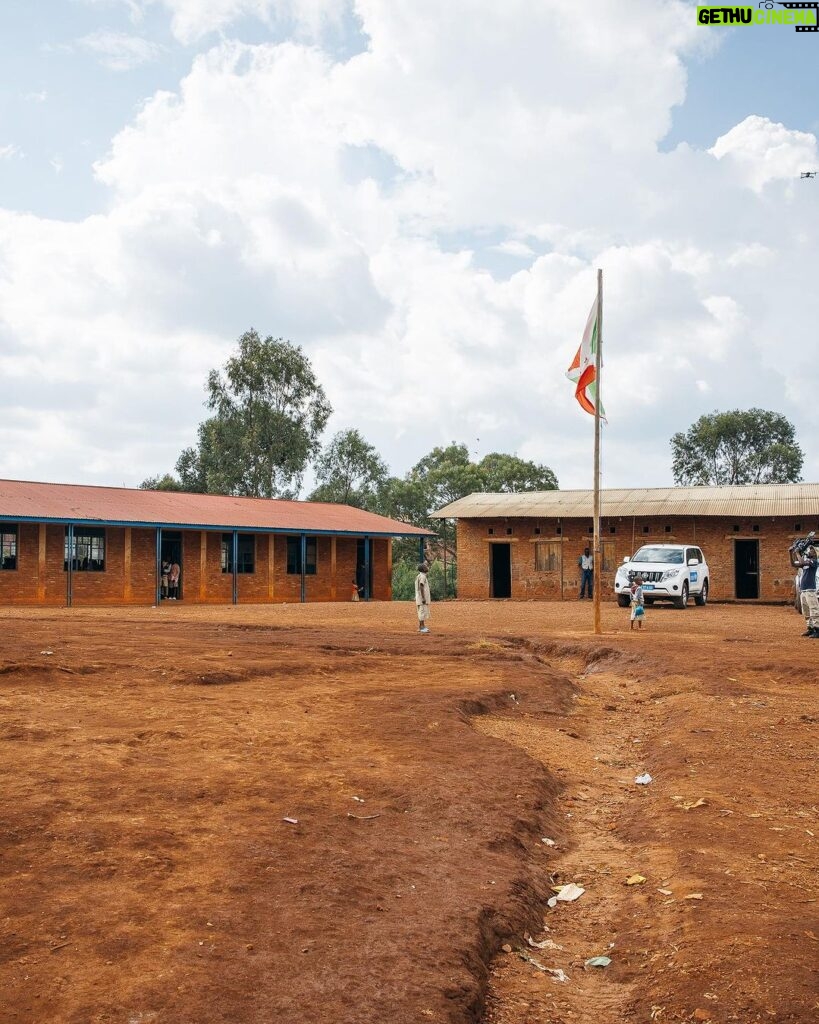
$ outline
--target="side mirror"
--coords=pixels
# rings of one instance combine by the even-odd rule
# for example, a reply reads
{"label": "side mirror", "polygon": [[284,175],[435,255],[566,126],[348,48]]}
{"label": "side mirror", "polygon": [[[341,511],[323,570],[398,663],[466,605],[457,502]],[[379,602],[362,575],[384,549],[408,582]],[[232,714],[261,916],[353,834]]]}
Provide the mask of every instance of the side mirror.
{"label": "side mirror", "polygon": [[623,562],[624,564],[629,562],[630,560],[630,556],[626,556],[623,558]]}
{"label": "side mirror", "polygon": [[689,566],[695,566],[699,565],[699,561],[695,558],[689,558],[687,562],[688,567]]}

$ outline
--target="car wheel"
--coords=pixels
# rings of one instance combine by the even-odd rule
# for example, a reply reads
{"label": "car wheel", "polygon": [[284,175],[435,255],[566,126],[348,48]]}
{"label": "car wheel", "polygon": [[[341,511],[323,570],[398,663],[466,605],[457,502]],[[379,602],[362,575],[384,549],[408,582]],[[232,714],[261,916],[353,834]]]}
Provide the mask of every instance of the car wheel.
{"label": "car wheel", "polygon": [[624,608],[629,607],[630,603],[630,599],[628,595],[619,594],[621,595],[617,595],[617,599],[619,607]]}
{"label": "car wheel", "polygon": [[701,593],[695,596],[695,603],[699,606],[703,606],[707,604],[709,585],[707,578],[703,583]]}
{"label": "car wheel", "polygon": [[675,599],[674,604],[677,609],[685,609],[688,604],[688,584],[685,580],[682,585],[682,591],[679,597]]}

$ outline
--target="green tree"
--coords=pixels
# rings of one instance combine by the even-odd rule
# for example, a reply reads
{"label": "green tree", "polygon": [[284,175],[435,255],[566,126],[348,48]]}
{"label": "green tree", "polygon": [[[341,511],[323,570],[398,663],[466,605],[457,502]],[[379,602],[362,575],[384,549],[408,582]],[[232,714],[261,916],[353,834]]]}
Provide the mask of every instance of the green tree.
{"label": "green tree", "polygon": [[309,500],[333,502],[371,509],[375,506],[379,489],[388,478],[388,470],[386,464],[372,445],[368,444],[358,430],[353,429],[337,433],[317,458],[315,466],[317,485]]}
{"label": "green tree", "polygon": [[492,453],[485,456],[478,465],[484,484],[482,489],[488,492],[516,492],[558,489],[558,481],[553,471],[548,467],[510,455],[501,453]]}
{"label": "green tree", "polygon": [[297,497],[306,465],[319,449],[319,439],[332,410],[325,394],[301,348],[281,339],[262,338],[252,329],[239,338],[237,354],[229,358],[222,371],[212,370],[208,377],[206,405],[214,414],[199,426],[197,447],[184,450],[175,467],[185,490],[258,497]]}
{"label": "green tree", "polygon": [[409,479],[421,484],[426,494],[429,513],[451,502],[472,492],[484,490],[484,478],[479,468],[470,458],[467,446],[453,442],[449,446],[435,448],[418,462],[410,472]]}
{"label": "green tree", "polygon": [[779,413],[753,408],[745,411],[738,410],[701,416],[685,433],[675,433],[671,439],[673,477],[677,485],[720,485],[766,483],[792,483],[800,480],[804,457],[801,449],[795,440],[795,427]]}
{"label": "green tree", "polygon": [[139,484],[140,489],[164,491],[169,491],[180,492],[185,490],[183,483],[171,474],[167,473],[161,476],[148,477]]}

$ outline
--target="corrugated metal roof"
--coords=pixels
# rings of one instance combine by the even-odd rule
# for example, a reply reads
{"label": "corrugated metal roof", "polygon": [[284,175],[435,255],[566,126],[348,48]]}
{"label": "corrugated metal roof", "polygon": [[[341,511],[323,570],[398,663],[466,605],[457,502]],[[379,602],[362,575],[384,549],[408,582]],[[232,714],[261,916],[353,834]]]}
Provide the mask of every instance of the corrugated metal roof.
{"label": "corrugated metal roof", "polygon": [[15,520],[49,520],[94,523],[138,524],[182,528],[270,530],[316,533],[340,533],[383,536],[428,535],[428,531],[350,506],[324,503],[194,494],[189,493],[5,480],[0,480],[0,518]]}
{"label": "corrugated metal roof", "polygon": [[[623,516],[742,516],[749,517],[772,516],[819,516],[819,483],[799,483],[742,486],[649,488],[645,489],[606,489],[601,491],[601,515],[606,517]],[[593,514],[593,490],[588,490],[549,491],[516,493],[474,493],[451,503],[433,514],[432,518],[488,518],[503,517],[590,518]]]}

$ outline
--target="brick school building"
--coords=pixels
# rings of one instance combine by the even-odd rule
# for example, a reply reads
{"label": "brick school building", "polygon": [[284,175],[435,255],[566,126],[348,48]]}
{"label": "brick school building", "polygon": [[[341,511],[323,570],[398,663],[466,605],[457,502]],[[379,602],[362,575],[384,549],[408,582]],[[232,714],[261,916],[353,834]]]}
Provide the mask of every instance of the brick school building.
{"label": "brick school building", "polygon": [[[792,599],[794,574],[787,551],[795,539],[819,528],[819,484],[770,485],[602,490],[601,495],[602,564],[596,567],[595,580],[604,598],[614,600],[614,574],[624,558],[646,544],[669,543],[697,545],[703,552],[710,570],[710,598],[719,601],[786,602]],[[589,490],[557,491],[505,494],[476,493],[458,500],[435,513],[434,518],[457,520],[458,598],[480,599],[491,598],[576,600],[580,586],[579,556],[592,542],[593,491]]]}
{"label": "brick school building", "polygon": [[61,606],[92,605],[153,605],[162,600],[162,565],[166,562],[181,567],[177,599],[191,604],[349,601],[356,585],[363,599],[391,600],[392,538],[417,537],[421,546],[428,531],[355,508],[331,504],[17,481],[0,481],[0,604]]}

